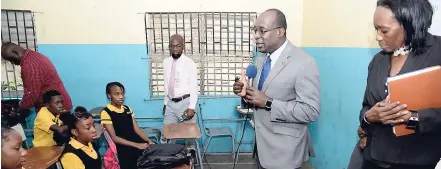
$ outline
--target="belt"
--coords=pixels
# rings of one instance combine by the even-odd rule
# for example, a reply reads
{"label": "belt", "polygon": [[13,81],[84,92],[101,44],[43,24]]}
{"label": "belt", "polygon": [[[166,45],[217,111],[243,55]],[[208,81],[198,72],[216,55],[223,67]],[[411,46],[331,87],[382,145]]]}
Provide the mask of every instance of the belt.
{"label": "belt", "polygon": [[186,94],[182,96],[177,98],[172,98],[171,100],[174,102],[179,102],[191,96],[189,95],[191,94]]}

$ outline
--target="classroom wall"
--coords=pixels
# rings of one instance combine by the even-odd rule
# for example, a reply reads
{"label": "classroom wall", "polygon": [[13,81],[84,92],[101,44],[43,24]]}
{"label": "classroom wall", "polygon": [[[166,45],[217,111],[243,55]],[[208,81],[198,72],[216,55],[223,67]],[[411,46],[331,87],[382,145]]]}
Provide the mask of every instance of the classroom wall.
{"label": "classroom wall", "polygon": [[[144,12],[209,12],[214,11],[219,12],[262,12],[268,8],[278,8],[284,11],[287,16],[290,27],[289,32],[289,38],[297,45],[301,45],[303,10],[303,0],[274,0],[269,6],[265,0],[228,0],[220,1],[190,0],[184,1],[176,0],[156,1],[134,0],[123,1],[115,0],[97,0],[93,1],[83,0],[1,0],[2,9],[12,9],[31,10],[35,12],[35,17],[37,36],[38,50],[51,59],[71,97],[74,105],[82,105],[89,109],[106,104],[105,85],[111,81],[120,81],[126,86],[126,104],[132,107],[137,117],[162,117],[162,108],[163,100],[154,100],[150,99],[149,73],[144,26]],[[198,99],[204,110],[204,118],[233,118],[238,117],[234,107],[240,103],[237,97],[232,98]],[[231,151],[231,145],[228,138],[213,139],[209,149],[210,152],[226,152]],[[251,152],[252,148],[250,143],[254,138],[252,130],[248,124],[241,151],[242,152]],[[237,123],[231,122],[212,122],[209,126],[230,126],[235,133]],[[161,122],[139,122],[143,126],[161,126]],[[240,131],[235,140],[240,140]]]}
{"label": "classroom wall", "polygon": [[353,149],[358,139],[356,132],[359,123],[358,119],[366,83],[368,64],[376,53],[380,50],[375,39],[375,33],[373,25],[373,14],[376,7],[376,0],[365,0],[361,1],[347,0],[335,0],[331,1],[317,0],[308,0],[304,2],[304,13],[302,43],[303,49],[317,60],[320,72],[321,92],[321,112],[320,117],[317,122],[311,124],[310,126],[313,143],[317,157],[312,159],[312,162],[317,169],[342,169],[346,168]]}

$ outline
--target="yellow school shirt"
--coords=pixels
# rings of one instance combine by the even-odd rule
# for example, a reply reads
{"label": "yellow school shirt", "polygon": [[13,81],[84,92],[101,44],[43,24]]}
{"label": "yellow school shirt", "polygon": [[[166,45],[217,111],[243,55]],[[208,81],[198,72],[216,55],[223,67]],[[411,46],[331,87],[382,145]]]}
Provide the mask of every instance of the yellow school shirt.
{"label": "yellow school shirt", "polygon": [[55,116],[45,107],[42,107],[38,113],[34,122],[34,137],[33,144],[35,147],[48,146],[55,146],[56,144],[55,140],[53,138],[53,132],[50,128],[53,124],[60,126],[64,123],[59,119],[59,115]]}
{"label": "yellow school shirt", "polygon": [[[101,124],[113,124],[112,120],[110,116],[107,112],[103,110],[101,113]],[[123,113],[125,110],[125,108],[122,104],[121,108],[118,108],[110,104],[107,104],[107,108],[111,111],[118,113]],[[132,110],[129,106],[127,106],[132,115],[133,118],[134,116],[134,114]]]}
{"label": "yellow school shirt", "polygon": [[[85,165],[77,155],[73,153],[65,153],[60,160],[64,169],[85,169]],[[96,159],[98,158],[98,154],[97,153],[94,149],[91,143],[90,144],[89,142],[87,146],[83,144],[72,138],[71,139],[69,143],[72,147],[76,149],[80,149],[85,152],[88,156],[94,159]]]}

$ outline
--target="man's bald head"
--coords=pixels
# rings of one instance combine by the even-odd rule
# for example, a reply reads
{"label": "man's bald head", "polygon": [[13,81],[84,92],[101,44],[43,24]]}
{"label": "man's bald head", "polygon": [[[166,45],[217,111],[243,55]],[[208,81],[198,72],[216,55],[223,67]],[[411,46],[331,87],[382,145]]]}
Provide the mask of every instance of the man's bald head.
{"label": "man's bald head", "polygon": [[25,49],[22,47],[16,44],[9,42],[3,42],[1,48],[1,52],[2,58],[16,65],[20,65],[21,60],[25,53]]}
{"label": "man's bald head", "polygon": [[285,30],[287,29],[287,25],[286,18],[284,14],[284,13],[277,9],[272,8],[274,9],[269,9],[264,12],[265,14],[266,12],[269,16],[267,17],[272,17],[274,26],[280,27],[285,29]]}
{"label": "man's bald head", "polygon": [[287,27],[285,15],[281,11],[277,9],[269,9],[259,15],[254,24],[254,36],[255,42],[259,52],[266,53],[271,53],[278,49],[286,40],[286,27]]}
{"label": "man's bald head", "polygon": [[184,39],[181,35],[177,34],[175,34],[170,37],[170,46],[169,46],[171,54],[174,59],[178,59],[182,54],[184,49]]}
{"label": "man's bald head", "polygon": [[172,35],[170,39],[172,40],[170,41],[174,41],[174,40],[179,42],[180,44],[184,44],[184,39],[181,35],[177,34],[173,34],[175,35]]}

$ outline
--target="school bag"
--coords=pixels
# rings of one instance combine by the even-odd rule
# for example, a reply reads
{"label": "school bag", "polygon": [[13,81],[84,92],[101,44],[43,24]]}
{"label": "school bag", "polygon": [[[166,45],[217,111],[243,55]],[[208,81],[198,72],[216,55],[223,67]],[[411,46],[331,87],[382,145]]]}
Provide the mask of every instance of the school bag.
{"label": "school bag", "polygon": [[117,155],[117,151],[116,146],[112,140],[110,136],[105,128],[103,128],[103,133],[105,137],[106,143],[107,141],[108,148],[104,155],[103,159],[104,165],[106,169],[120,169],[119,161],[118,160]]}
{"label": "school bag", "polygon": [[137,165],[139,169],[171,169],[180,166],[184,164],[190,164],[190,162],[195,156],[195,150],[191,148],[178,144],[154,144],[149,146],[137,160]]}

